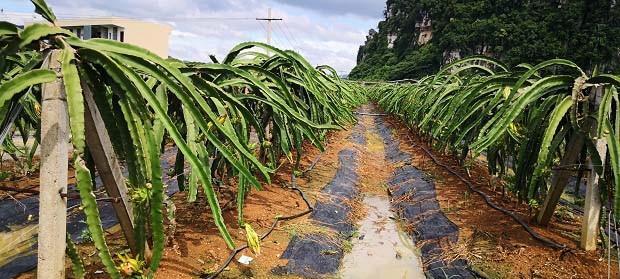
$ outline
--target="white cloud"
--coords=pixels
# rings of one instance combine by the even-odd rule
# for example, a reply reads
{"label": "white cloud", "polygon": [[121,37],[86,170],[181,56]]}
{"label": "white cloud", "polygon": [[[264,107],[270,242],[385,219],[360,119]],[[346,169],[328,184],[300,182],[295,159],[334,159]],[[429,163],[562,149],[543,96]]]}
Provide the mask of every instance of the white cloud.
{"label": "white cloud", "polygon": [[0,14],[0,21],[3,21],[10,22],[17,25],[23,25],[26,23],[30,22],[43,20],[44,19],[40,16],[32,13],[10,12],[4,12]]}
{"label": "white cloud", "polygon": [[265,17],[269,7],[273,7],[273,16],[285,20],[273,23],[273,44],[278,47],[297,50],[313,64],[327,64],[342,72],[348,72],[354,66],[359,45],[363,43],[367,30],[375,26],[382,12],[385,0],[301,1],[274,0],[97,0],[47,0],[59,17],[120,16],[165,22],[174,27],[170,40],[170,54],[179,59],[190,60],[209,61],[208,55],[213,54],[222,59],[235,44],[247,41],[265,41],[266,22],[256,22],[255,17]]}
{"label": "white cloud", "polygon": [[382,13],[385,6],[385,1],[383,0],[322,0],[305,1],[295,0],[275,0],[275,1],[294,6],[306,9],[317,10],[319,13],[337,15],[345,15],[350,14],[373,18],[379,17]]}

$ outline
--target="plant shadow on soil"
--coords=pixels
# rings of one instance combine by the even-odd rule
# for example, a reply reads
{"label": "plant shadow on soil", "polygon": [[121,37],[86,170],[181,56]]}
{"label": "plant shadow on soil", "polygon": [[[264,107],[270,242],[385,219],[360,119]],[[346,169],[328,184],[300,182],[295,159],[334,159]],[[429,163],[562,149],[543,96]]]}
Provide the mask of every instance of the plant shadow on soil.
{"label": "plant shadow on soil", "polygon": [[[471,267],[490,278],[607,278],[607,264],[602,250],[590,253],[580,251],[574,238],[580,233],[580,218],[569,220],[555,217],[548,228],[537,227],[534,223],[530,224],[538,233],[570,248],[563,251],[552,249],[535,240],[519,225],[507,216],[491,208],[477,195],[468,191],[467,186],[455,176],[433,162],[419,146],[423,145],[432,150],[420,137],[410,131],[397,119],[388,116],[386,123],[394,129],[394,135],[403,140],[400,144],[401,149],[412,155],[412,165],[433,177],[437,191],[437,199],[443,212],[460,230],[457,244],[444,243],[447,252],[440,259],[449,260],[461,258],[467,259]],[[516,198],[509,194],[503,195],[499,192],[495,192],[493,185],[498,183],[488,173],[485,166],[478,162],[470,168],[470,182],[490,196],[495,203],[516,213],[523,220],[532,220],[527,204],[519,204]],[[433,152],[436,157],[467,177],[463,167],[459,166],[455,158],[451,156]],[[610,278],[618,278],[618,265],[612,262]]]}

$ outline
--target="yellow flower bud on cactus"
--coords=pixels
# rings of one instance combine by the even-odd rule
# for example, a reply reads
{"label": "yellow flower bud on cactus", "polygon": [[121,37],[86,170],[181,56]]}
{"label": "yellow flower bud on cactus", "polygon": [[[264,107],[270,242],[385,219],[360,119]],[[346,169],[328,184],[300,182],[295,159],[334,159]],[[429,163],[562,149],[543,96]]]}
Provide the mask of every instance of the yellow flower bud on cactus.
{"label": "yellow flower bud on cactus", "polygon": [[256,232],[253,229],[249,224],[245,224],[245,228],[248,246],[256,255],[260,254],[260,239]]}

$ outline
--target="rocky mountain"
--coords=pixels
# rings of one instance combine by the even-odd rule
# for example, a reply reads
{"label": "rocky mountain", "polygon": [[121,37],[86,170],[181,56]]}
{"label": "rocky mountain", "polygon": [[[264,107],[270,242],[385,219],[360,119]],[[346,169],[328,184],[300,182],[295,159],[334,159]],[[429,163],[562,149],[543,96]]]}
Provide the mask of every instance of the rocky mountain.
{"label": "rocky mountain", "polygon": [[378,30],[370,29],[365,44],[359,47],[356,66],[350,73],[351,79],[392,80],[421,77],[436,72],[442,65],[462,57],[477,54],[482,54],[499,59],[512,66],[522,63],[534,64],[552,58],[564,58],[574,61],[584,68],[591,70],[597,67],[602,70],[615,71],[620,63],[620,9],[614,0],[388,0],[384,14],[385,19],[378,23]]}

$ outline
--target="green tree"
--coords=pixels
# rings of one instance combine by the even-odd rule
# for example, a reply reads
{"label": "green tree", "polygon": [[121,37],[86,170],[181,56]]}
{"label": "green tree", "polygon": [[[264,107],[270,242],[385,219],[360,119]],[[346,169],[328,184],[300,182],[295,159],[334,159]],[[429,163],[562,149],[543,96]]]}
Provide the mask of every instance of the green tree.
{"label": "green tree", "polygon": [[[534,0],[527,1],[519,0],[469,0],[387,0],[386,20],[378,24],[379,29],[378,33],[370,37],[360,49],[358,64],[351,72],[350,77],[356,79],[381,79],[418,78],[438,70],[440,66],[446,62],[446,54],[457,52],[461,57],[477,54],[482,54],[503,60],[510,66],[526,63],[535,64],[548,59],[561,58],[572,60],[587,71],[591,71],[596,67],[605,71],[617,71],[620,60],[620,8],[611,0],[577,0],[573,1],[561,0],[550,1]],[[420,32],[416,25],[424,20],[425,16],[431,19],[433,36],[432,40],[425,45],[418,45],[417,40]],[[388,48],[387,38],[388,34],[394,34],[398,36],[393,48]],[[389,53],[397,59],[385,59]]]}

